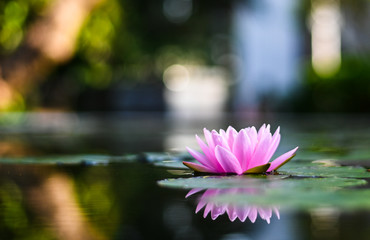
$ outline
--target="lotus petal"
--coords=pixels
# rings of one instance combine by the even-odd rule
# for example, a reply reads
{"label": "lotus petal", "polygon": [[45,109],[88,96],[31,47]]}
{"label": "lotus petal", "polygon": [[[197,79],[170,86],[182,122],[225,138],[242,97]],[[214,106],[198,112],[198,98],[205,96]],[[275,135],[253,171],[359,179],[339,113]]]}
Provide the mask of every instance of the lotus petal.
{"label": "lotus petal", "polygon": [[269,169],[268,168],[268,172],[276,170],[285,164],[289,161],[295,156],[295,152],[297,151],[298,147],[297,147],[292,150],[288,152],[283,154],[277,158],[273,161],[272,160],[271,165]]}
{"label": "lotus petal", "polygon": [[196,135],[196,139],[203,153],[187,148],[188,152],[200,163],[184,162],[184,165],[198,172],[218,174],[224,174],[228,173],[241,175],[242,174],[270,172],[276,170],[292,158],[293,158],[298,147],[282,155],[271,162],[269,161],[276,151],[280,141],[280,127],[278,127],[273,135],[270,132],[270,125],[263,124],[258,130],[253,126],[242,129],[238,132],[233,127],[229,126],[226,131],[222,129],[218,131],[214,130],[203,129],[205,142]]}

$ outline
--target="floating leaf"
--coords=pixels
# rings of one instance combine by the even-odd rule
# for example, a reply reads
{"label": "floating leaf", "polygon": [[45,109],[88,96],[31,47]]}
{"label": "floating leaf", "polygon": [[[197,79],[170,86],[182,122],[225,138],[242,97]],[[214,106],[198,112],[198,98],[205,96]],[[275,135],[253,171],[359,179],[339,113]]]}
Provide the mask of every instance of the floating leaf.
{"label": "floating leaf", "polygon": [[251,204],[257,204],[261,206],[268,206],[277,205],[282,208],[296,208],[307,209],[329,207],[334,207],[342,209],[370,209],[370,189],[363,190],[347,189],[343,189],[336,191],[326,191],[322,189],[311,191],[307,191],[294,189],[294,191],[290,189],[276,189],[271,191],[267,191],[262,195],[251,195],[243,194],[228,196],[216,196],[211,200],[218,203],[224,203],[241,205],[246,203]]}
{"label": "floating leaf", "polygon": [[[170,179],[163,180],[158,182],[159,186],[186,189],[229,189],[236,188],[249,190],[234,195],[228,194],[214,197],[209,201],[222,204],[229,204],[244,205],[246,204],[264,206],[277,206],[289,208],[314,208],[325,207],[362,208],[370,209],[370,203],[368,200],[370,196],[370,189],[348,189],[351,187],[363,186],[367,184],[365,180],[353,178],[295,178],[279,175],[248,177],[244,176],[208,177],[201,177]],[[247,194],[247,192],[253,192],[253,194]]]}
{"label": "floating leaf", "polygon": [[112,162],[132,162],[137,160],[135,155],[127,155],[120,157],[115,157],[104,155],[63,155],[61,156],[52,156],[30,157],[4,158],[0,158],[0,163],[13,164],[76,164],[91,165],[95,165],[108,164]]}
{"label": "floating leaf", "polygon": [[185,167],[181,161],[167,160],[166,161],[162,161],[156,162],[155,161],[154,166],[161,167],[169,168],[171,169],[175,169],[190,170],[186,167]]}
{"label": "floating leaf", "polygon": [[361,185],[368,183],[365,180],[345,178],[299,178],[301,179],[290,178],[285,175],[257,175],[256,177],[246,176],[227,176],[223,177],[215,176],[210,176],[186,178],[168,179],[162,180],[157,183],[161,186],[175,188],[189,189],[192,188],[200,188],[204,189],[211,188],[250,188],[265,189],[268,191],[271,189],[279,189],[283,190],[287,188],[292,189],[302,189],[306,190],[319,189],[331,190],[346,187]]}
{"label": "floating leaf", "polygon": [[314,163],[310,161],[309,162],[305,161],[292,161],[288,164],[283,166],[278,172],[281,174],[296,176],[313,177],[331,177],[354,178],[370,178],[370,174],[366,170],[366,169],[361,167],[347,166],[338,166],[325,164],[318,162]]}

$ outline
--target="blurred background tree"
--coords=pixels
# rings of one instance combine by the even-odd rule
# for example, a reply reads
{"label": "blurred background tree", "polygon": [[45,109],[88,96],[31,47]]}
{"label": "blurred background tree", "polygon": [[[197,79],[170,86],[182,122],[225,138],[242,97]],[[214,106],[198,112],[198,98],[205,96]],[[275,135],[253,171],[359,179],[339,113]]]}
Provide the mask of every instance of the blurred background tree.
{"label": "blurred background tree", "polygon": [[[109,110],[107,95],[122,81],[130,86],[148,82],[154,85],[161,85],[162,74],[164,69],[175,62],[211,64],[211,60],[209,55],[210,41],[213,35],[227,33],[229,1],[219,1],[219,3],[185,1],[157,0],[121,1],[117,0],[103,1],[78,0],[81,4],[68,8],[69,1],[35,0],[6,0],[1,3],[0,21],[2,26],[0,30],[3,83],[14,89],[13,95],[18,96],[18,101],[12,100],[15,104],[4,105],[1,109],[20,110],[47,107],[75,110]],[[49,38],[57,38],[67,33],[72,23],[78,35],[68,36],[69,45],[50,45]],[[73,11],[74,7],[84,9],[79,19],[76,24],[76,15]],[[58,21],[57,13],[62,21],[71,20],[63,23],[63,28],[54,23]],[[185,8],[185,16],[177,16],[175,12]],[[33,66],[33,74],[24,69]],[[49,45],[50,52],[44,49]],[[22,77],[18,72],[24,70]],[[64,56],[53,56],[59,54]]]}
{"label": "blurred background tree", "polygon": [[21,111],[29,97],[39,82],[52,71],[54,67],[71,59],[74,54],[76,46],[76,42],[82,25],[90,13],[101,1],[99,0],[34,1],[23,1],[3,1],[3,14],[1,15],[2,27],[0,35],[4,54],[1,63],[1,71],[2,75],[1,84],[2,101],[0,105],[5,110],[14,108]]}
{"label": "blurred background tree", "polygon": [[[172,0],[3,0],[0,4],[0,110],[5,111],[20,111],[42,109],[75,110],[145,110],[164,111],[166,108],[163,98],[163,72],[172,64],[208,66],[219,65],[231,74],[238,61],[233,60],[233,50],[232,17],[238,2],[245,2],[251,11],[257,9],[253,0],[216,1]],[[301,57],[303,64],[300,79],[302,83],[296,94],[288,95],[281,104],[266,110],[303,111],[353,111],[360,112],[369,111],[369,42],[370,29],[368,24],[370,4],[367,0],[352,1],[348,0],[306,0],[301,2],[296,11],[302,35]],[[334,59],[332,67],[315,61],[315,51],[313,25],[317,19],[314,15],[315,9],[323,10],[317,6],[332,6],[329,15],[334,11],[334,19],[338,14],[339,44],[340,64]]]}
{"label": "blurred background tree", "polygon": [[[346,0],[313,0],[306,2],[305,10],[308,21],[308,25],[311,29],[310,34],[311,39],[304,67],[303,76],[303,83],[302,87],[292,98],[288,100],[291,104],[293,110],[299,112],[370,112],[370,45],[368,39],[370,39],[370,26],[367,24],[370,20],[370,2],[365,0],[354,1]],[[320,65],[315,66],[314,51],[315,46],[319,51],[318,52],[325,59],[324,53],[328,52],[329,60],[335,64],[334,68],[327,66],[326,61],[317,61]],[[328,51],[333,45],[337,45],[337,57]],[[314,44],[315,34],[313,27],[315,23],[318,27],[316,37],[320,40],[316,40],[317,44]],[[318,13],[313,15],[314,9],[319,9]],[[333,34],[333,29],[337,28],[338,32]],[[320,46],[320,42],[324,42],[323,47]],[[322,29],[324,34],[320,35]],[[328,71],[324,68],[327,67]]]}

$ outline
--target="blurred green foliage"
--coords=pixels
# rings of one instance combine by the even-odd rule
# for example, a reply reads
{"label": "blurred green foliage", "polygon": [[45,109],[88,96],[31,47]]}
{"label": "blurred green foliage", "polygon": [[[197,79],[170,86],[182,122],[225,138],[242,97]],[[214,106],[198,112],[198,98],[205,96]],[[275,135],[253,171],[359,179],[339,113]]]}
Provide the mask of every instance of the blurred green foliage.
{"label": "blurred green foliage", "polygon": [[16,49],[24,38],[25,33],[30,22],[32,22],[36,17],[41,15],[43,11],[50,1],[51,0],[4,0],[0,2],[0,54],[6,54],[10,53]]}
{"label": "blurred green foliage", "polygon": [[112,52],[114,52],[113,45],[113,41],[117,34],[117,31],[121,26],[123,11],[117,0],[111,0],[113,1],[108,1],[96,10],[94,12],[87,21],[81,32],[77,49],[77,55],[83,63],[81,63],[73,67],[72,75],[77,75],[77,79],[81,79],[84,84],[99,88],[109,85],[112,75],[112,68],[109,61],[112,56]]}
{"label": "blurred green foliage", "polygon": [[[57,70],[56,75],[80,81],[80,85],[101,89],[109,86],[113,83],[119,81],[138,82],[152,80],[152,75],[161,77],[163,70],[170,65],[176,63],[210,63],[209,50],[210,33],[227,32],[227,27],[213,32],[212,17],[212,10],[209,12],[205,11],[206,4],[202,3],[194,9],[193,14],[187,22],[180,24],[172,23],[165,18],[162,7],[162,1],[141,0],[137,1],[125,1],[111,0],[105,2],[98,8],[93,11],[82,30],[80,36],[75,57],[68,63]],[[219,9],[221,4],[213,4],[212,8]]]}
{"label": "blurred green foliage", "polygon": [[32,217],[30,213],[27,209],[25,205],[24,197],[24,193],[16,183],[10,180],[4,180],[0,181],[0,209],[1,207],[0,216],[0,232],[2,236],[7,236],[7,239],[18,239],[16,240],[28,239],[32,240],[53,239],[51,232],[47,228],[41,229],[34,229],[35,224]]}
{"label": "blurred green foliage", "polygon": [[[72,104],[84,90],[89,89],[103,90],[119,82],[133,83],[144,82],[158,82],[161,78],[164,68],[176,63],[185,64],[203,63],[212,64],[212,60],[210,56],[210,42],[215,35],[227,33],[229,24],[228,10],[230,6],[229,1],[222,1],[215,3],[208,1],[200,2],[192,1],[192,11],[188,20],[180,23],[171,22],[165,15],[162,0],[109,0],[101,3],[91,12],[80,33],[76,46],[76,51],[72,59],[62,65],[55,68],[50,75],[44,77],[41,85],[26,100],[27,105],[41,105],[46,94],[53,95],[60,99],[71,99]],[[11,54],[25,39],[28,29],[37,19],[45,14],[53,0],[3,0],[0,4],[0,56],[4,59]],[[46,97],[50,103],[57,100]],[[51,88],[55,92],[51,94],[48,93]],[[69,101],[61,104],[71,104]]]}
{"label": "blurred green foliage", "polygon": [[297,93],[292,102],[295,111],[300,112],[368,112],[370,104],[370,58],[365,55],[363,56],[353,56],[345,55],[342,59],[341,68],[333,75],[329,77],[321,77],[317,75],[310,65],[307,66],[304,77],[303,88],[299,91]]}
{"label": "blurred green foliage", "polygon": [[[159,84],[164,70],[172,64],[200,64],[209,65],[216,64],[215,55],[230,54],[231,36],[231,23],[232,1],[224,0],[215,2],[210,0],[192,1],[192,9],[190,17],[185,22],[172,22],[164,12],[164,0],[106,0],[92,11],[81,30],[76,46],[76,51],[72,59],[62,65],[56,67],[41,83],[30,96],[17,96],[13,103],[5,111],[12,110],[23,111],[31,106],[52,106],[75,109],[79,98],[87,91],[103,91],[114,88],[123,83],[130,86],[142,83],[152,83]],[[327,78],[320,77],[314,71],[309,62],[304,72],[302,89],[294,96],[290,96],[283,103],[282,110],[305,112],[319,111],[324,112],[357,112],[368,111],[370,82],[367,76],[370,76],[370,62],[369,57],[350,56],[343,53],[341,69],[335,74]],[[55,0],[1,0],[0,5],[0,58],[4,59],[13,53],[22,43],[27,33],[27,29],[40,17],[44,16],[48,6]],[[350,9],[358,18],[367,16],[359,10],[366,9],[366,0],[356,2],[343,0],[342,3],[346,10]],[[309,31],[305,25],[309,14],[311,1],[305,0],[301,4],[298,12],[301,27]],[[309,32],[306,32],[304,41],[309,45]],[[309,59],[309,52],[305,58]]]}

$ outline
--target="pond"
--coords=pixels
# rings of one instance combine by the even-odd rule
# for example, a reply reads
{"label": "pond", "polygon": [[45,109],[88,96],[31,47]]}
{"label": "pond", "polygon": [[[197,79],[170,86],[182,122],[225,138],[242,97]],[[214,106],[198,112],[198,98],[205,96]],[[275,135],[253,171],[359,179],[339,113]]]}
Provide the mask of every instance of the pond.
{"label": "pond", "polygon": [[[152,114],[108,114],[83,114],[36,113],[32,114],[8,114],[0,119],[0,239],[220,239],[224,240],[245,239],[367,239],[370,234],[370,147],[370,127],[367,116],[309,115],[266,115],[249,117],[238,115],[224,115],[210,119],[188,119]],[[201,135],[203,127],[210,129],[226,128],[231,125],[238,129],[252,125],[259,126],[269,122],[274,131],[280,125],[282,138],[277,154],[285,152],[295,147],[300,147],[294,159],[273,174],[266,175],[224,176],[195,175],[180,163],[191,158],[185,151],[186,146],[197,149],[195,134]]]}

